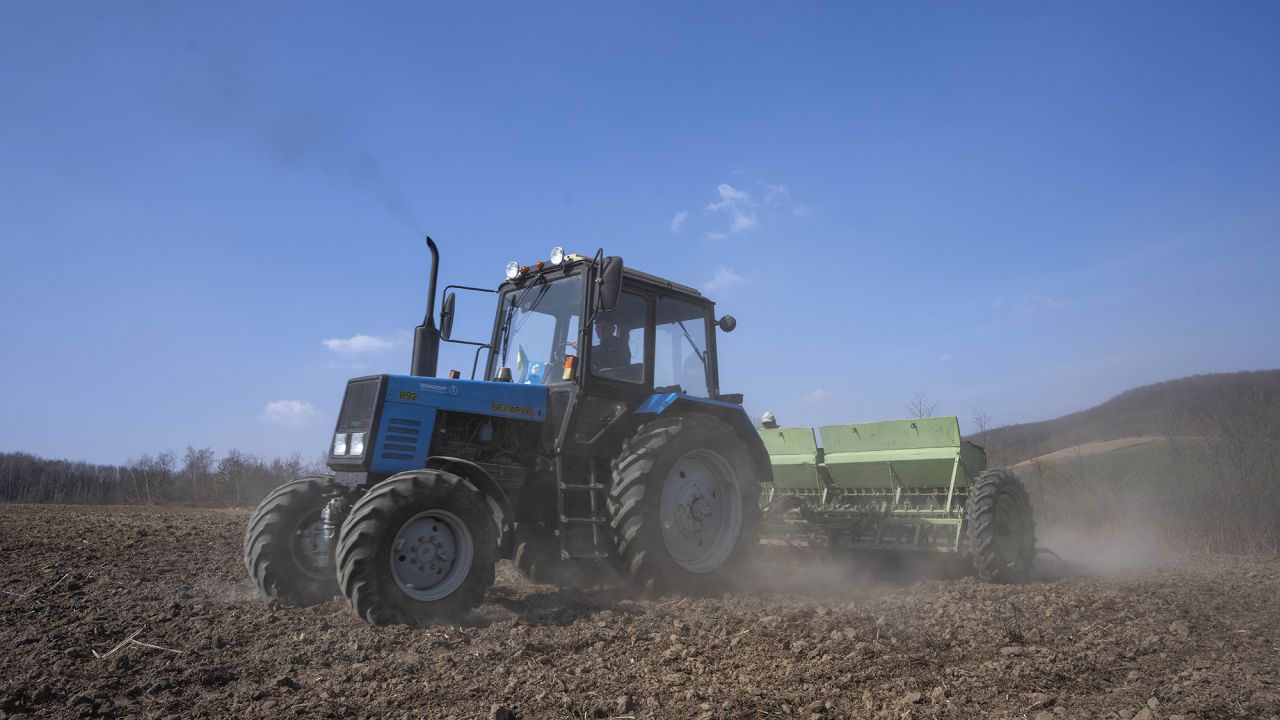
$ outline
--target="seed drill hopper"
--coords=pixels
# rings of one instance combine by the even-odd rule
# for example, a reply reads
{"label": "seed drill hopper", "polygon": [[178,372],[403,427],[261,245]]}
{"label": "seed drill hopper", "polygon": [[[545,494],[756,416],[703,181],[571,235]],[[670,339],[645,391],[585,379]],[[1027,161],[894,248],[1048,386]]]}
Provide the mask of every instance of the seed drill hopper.
{"label": "seed drill hopper", "polygon": [[1018,580],[1028,575],[1035,550],[1034,525],[1029,501],[1022,483],[1007,470],[988,470],[984,449],[961,438],[956,417],[942,417],[827,426],[814,430],[808,427],[763,429],[759,431],[770,458],[773,478],[762,494],[765,516],[764,536],[794,544],[875,551],[902,551],[969,556],[981,579],[992,581]]}

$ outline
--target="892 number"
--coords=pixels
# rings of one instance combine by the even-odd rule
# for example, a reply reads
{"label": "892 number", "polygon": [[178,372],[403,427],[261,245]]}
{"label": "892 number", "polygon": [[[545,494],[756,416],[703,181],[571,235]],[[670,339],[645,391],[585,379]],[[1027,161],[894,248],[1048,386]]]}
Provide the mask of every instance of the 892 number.
{"label": "892 number", "polygon": [[418,399],[418,395],[416,392],[403,390],[399,392],[399,398],[402,400],[416,401]]}

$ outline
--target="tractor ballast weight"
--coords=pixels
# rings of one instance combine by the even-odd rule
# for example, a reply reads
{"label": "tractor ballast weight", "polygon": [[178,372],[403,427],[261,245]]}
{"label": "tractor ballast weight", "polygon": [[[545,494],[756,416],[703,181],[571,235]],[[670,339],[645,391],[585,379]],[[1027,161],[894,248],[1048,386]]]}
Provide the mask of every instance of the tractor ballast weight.
{"label": "tractor ballast weight", "polygon": [[816,437],[813,428],[778,428],[758,430],[772,465],[772,480],[762,492],[765,537],[833,548],[880,551],[887,550],[972,555],[980,575],[989,580],[1015,580],[1027,575],[1034,552],[1034,526],[1027,496],[1020,482],[1005,470],[988,470],[985,451],[979,446],[962,439],[955,416],[826,426],[819,428]]}

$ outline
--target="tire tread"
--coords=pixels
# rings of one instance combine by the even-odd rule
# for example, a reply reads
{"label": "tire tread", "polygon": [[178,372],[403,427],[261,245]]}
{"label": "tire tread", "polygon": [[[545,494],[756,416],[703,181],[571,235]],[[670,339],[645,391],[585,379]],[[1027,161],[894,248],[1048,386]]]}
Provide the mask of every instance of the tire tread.
{"label": "tire tread", "polygon": [[[997,583],[1019,582],[1029,577],[1034,556],[1035,537],[1034,520],[1028,495],[1024,485],[1013,473],[1003,469],[991,469],[978,474],[972,483],[966,503],[966,537],[975,570],[982,581]],[[998,542],[996,523],[996,505],[1000,494],[1006,490],[1012,492],[1025,509],[1029,542],[1021,563],[1011,566],[1001,558]]]}
{"label": "tire tread", "polygon": [[305,606],[326,602],[337,593],[337,578],[325,581],[303,574],[292,557],[292,532],[301,516],[311,511],[316,500],[326,500],[337,486],[332,476],[302,476],[273,490],[259,504],[247,525],[244,540],[244,563],[250,577],[265,596],[284,605]]}

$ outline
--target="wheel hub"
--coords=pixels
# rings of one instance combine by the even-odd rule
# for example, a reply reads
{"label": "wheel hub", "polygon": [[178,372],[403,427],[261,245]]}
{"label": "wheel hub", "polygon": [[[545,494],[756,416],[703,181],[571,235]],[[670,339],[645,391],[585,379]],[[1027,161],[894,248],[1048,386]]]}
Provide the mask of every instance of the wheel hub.
{"label": "wheel hub", "polygon": [[468,573],[473,549],[471,535],[465,524],[455,515],[446,511],[428,511],[413,517],[403,525],[393,541],[391,549],[391,566],[396,582],[405,593],[418,600],[437,600],[448,595],[460,585]]}
{"label": "wheel hub", "polygon": [[322,579],[330,577],[333,571],[331,549],[331,545],[326,536],[326,528],[319,512],[302,521],[294,534],[294,556],[300,569],[306,574],[314,578]]}
{"label": "wheel hub", "polygon": [[685,486],[677,500],[675,508],[677,526],[680,533],[690,537],[701,538],[715,516],[715,509],[714,504],[710,499],[711,492],[698,481]]}
{"label": "wheel hub", "polygon": [[683,456],[671,467],[663,486],[660,511],[663,540],[673,560],[683,568],[692,572],[709,572],[719,567],[732,552],[741,529],[741,510],[731,468],[718,454],[708,450],[697,450]]}

